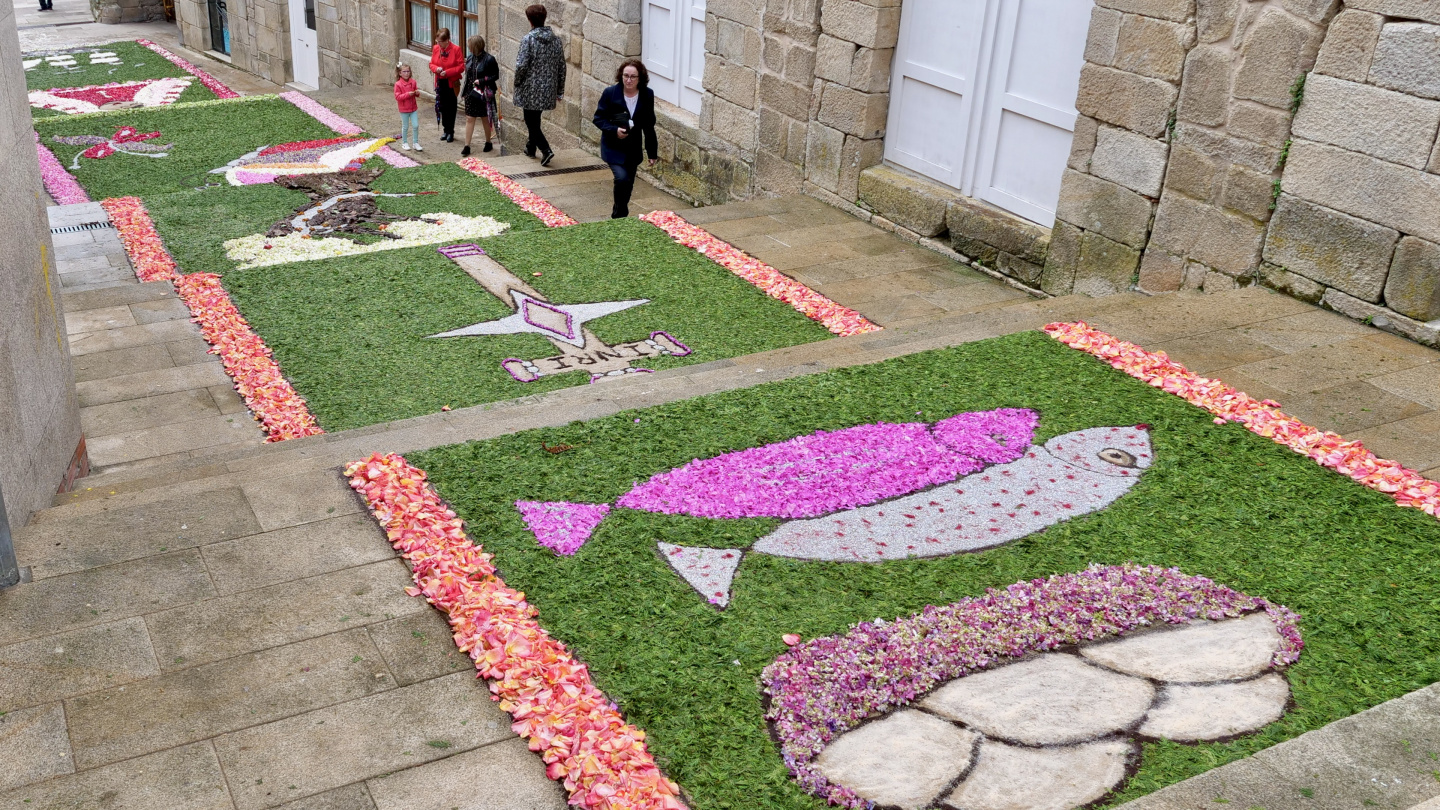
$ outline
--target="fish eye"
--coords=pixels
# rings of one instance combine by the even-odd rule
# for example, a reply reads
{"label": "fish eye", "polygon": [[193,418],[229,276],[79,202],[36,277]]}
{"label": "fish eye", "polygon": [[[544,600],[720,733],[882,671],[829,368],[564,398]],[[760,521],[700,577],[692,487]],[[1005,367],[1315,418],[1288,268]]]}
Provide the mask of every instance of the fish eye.
{"label": "fish eye", "polygon": [[1097,455],[1102,460],[1121,467],[1132,468],[1136,467],[1136,458],[1128,452],[1117,448],[1107,448],[1100,451]]}

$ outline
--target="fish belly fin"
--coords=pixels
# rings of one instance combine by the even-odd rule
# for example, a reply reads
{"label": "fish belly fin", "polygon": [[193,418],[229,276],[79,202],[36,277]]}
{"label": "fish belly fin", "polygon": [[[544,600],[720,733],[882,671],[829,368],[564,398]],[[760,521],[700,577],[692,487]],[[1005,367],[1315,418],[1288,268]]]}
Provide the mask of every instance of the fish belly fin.
{"label": "fish belly fin", "polygon": [[610,505],[561,502],[518,501],[514,504],[532,534],[540,544],[554,551],[556,555],[567,556],[575,554],[590,537],[610,510]]}
{"label": "fish belly fin", "polygon": [[698,593],[710,603],[722,609],[729,604],[731,597],[731,585],[745,551],[738,549],[718,549],[681,546],[660,542],[657,547],[663,559]]}

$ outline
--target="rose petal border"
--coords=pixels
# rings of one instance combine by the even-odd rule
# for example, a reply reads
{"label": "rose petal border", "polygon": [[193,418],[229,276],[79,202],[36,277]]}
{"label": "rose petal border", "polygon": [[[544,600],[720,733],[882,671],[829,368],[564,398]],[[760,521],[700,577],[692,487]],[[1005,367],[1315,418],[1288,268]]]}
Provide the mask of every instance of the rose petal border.
{"label": "rose petal border", "polygon": [[197,78],[200,82],[214,93],[217,99],[228,99],[241,97],[239,93],[233,90],[210,74],[197,66],[163,47],[147,39],[135,39],[135,43],[152,51],[191,75]]}
{"label": "rose petal border", "polygon": [[101,200],[101,205],[110,216],[140,282],[171,281],[207,341],[212,345],[211,353],[219,356],[238,393],[267,434],[266,442],[275,442],[323,433],[306,402],[283,375],[270,349],[248,324],[223,287],[218,275],[206,273],[183,275],[163,243],[142,200],[134,196]]}
{"label": "rose petal border", "polygon": [[460,160],[458,164],[467,171],[488,181],[499,192],[511,200],[528,213],[534,215],[548,228],[565,227],[578,224],[576,220],[561,211],[542,197],[515,181],[478,158],[471,157]]}
{"label": "rose petal border", "polygon": [[1171,360],[1164,351],[1151,352],[1081,322],[1056,322],[1043,327],[1044,332],[1062,344],[1097,357],[1113,367],[1166,392],[1178,396],[1214,415],[1216,423],[1238,422],[1255,434],[1269,439],[1346,476],[1371,489],[1391,495],[1399,506],[1419,509],[1432,516],[1440,517],[1440,483],[1427,479],[1396,461],[1380,458],[1357,441],[1348,441],[1333,432],[1323,431],[1284,413],[1274,400],[1258,400],[1216,379],[1200,376]]}
{"label": "rose petal border", "polygon": [[549,777],[562,782],[573,805],[600,810],[685,810],[677,786],[662,774],[645,744],[645,732],[625,722],[617,707],[593,684],[586,666],[539,625],[536,609],[499,577],[489,555],[466,535],[463,523],[428,484],[425,472],[409,464],[400,454],[375,454],[344,469],[351,487],[360,493],[394,547],[410,564],[415,585],[405,592],[425,599],[446,614],[458,647],[473,659],[479,676],[488,679],[492,698],[513,717],[512,731],[529,740],[529,748],[542,756]]}
{"label": "rose petal border", "polygon": [[833,334],[844,337],[880,331],[882,327],[868,320],[857,311],[841,305],[687,221],[675,212],[653,211],[638,218],[658,227],[678,243],[695,250],[772,297],[788,304],[798,312],[826,327]]}

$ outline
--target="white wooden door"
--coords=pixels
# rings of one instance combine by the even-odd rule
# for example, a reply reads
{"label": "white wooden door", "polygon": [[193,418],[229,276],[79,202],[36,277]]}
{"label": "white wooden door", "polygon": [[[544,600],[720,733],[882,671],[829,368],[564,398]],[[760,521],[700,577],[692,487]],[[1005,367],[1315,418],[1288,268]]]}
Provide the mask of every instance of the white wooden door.
{"label": "white wooden door", "polygon": [[700,109],[703,90],[705,27],[705,0],[644,0],[642,16],[642,59],[650,75],[650,85],[658,98],[697,113]]}
{"label": "white wooden door", "polygon": [[642,23],[642,59],[650,76],[650,86],[660,99],[678,103],[679,91],[679,24],[677,8],[684,0],[643,0]]}
{"label": "white wooden door", "polygon": [[315,0],[289,0],[288,4],[292,51],[293,81],[297,84],[319,89],[319,81],[318,44],[315,19]]}
{"label": "white wooden door", "polygon": [[1074,105],[1093,0],[907,0],[902,9],[901,37],[895,64],[885,159],[1041,224],[1052,225],[1064,167],[1069,154],[1076,113]]}
{"label": "white wooden door", "polygon": [[885,158],[895,163],[957,188],[962,187],[963,158],[969,133],[964,123],[971,119],[987,6],[982,0],[909,0],[902,7],[901,34],[892,69],[892,94],[888,117]]}
{"label": "white wooden door", "polygon": [[1006,0],[1001,4],[985,102],[972,195],[1036,222],[1052,224],[1077,117],[1074,106],[1092,3],[1049,0]]}
{"label": "white wooden door", "polygon": [[678,0],[682,7],[681,19],[682,33],[679,52],[682,56],[683,68],[679,106],[696,113],[700,112],[703,93],[703,78],[705,67],[705,24],[706,0]]}

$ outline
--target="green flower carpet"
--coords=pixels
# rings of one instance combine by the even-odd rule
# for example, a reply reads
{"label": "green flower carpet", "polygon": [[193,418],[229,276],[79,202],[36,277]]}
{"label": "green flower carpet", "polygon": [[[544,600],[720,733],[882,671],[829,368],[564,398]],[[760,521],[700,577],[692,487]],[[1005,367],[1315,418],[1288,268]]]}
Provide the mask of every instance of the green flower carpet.
{"label": "green flower carpet", "polygon": [[149,43],[122,41],[107,44],[28,54],[22,57],[28,89],[31,93],[32,115],[38,119],[93,111],[97,108],[119,108],[215,100],[214,80],[164,49]]}
{"label": "green flower carpet", "polygon": [[[825,797],[846,806],[961,806],[1009,775],[1012,794],[1033,777],[1077,805],[1121,803],[1440,680],[1440,569],[1435,560],[1440,523],[1287,449],[1035,332],[408,456],[464,520],[468,535],[494,556],[495,573],[536,607],[540,624],[587,666],[594,683],[646,737],[657,762],[692,808],[821,808]],[[931,758],[955,745],[954,756],[887,781],[886,769],[918,750]],[[1025,706],[1056,722],[1025,725]]]}
{"label": "green flower carpet", "polygon": [[[111,216],[127,222],[140,211],[137,272],[146,280],[183,276],[192,282],[182,293],[198,315],[224,310],[227,325],[243,318],[253,333],[238,350],[220,353],[245,391],[256,376],[246,357],[274,357],[262,375],[281,389],[245,396],[273,438],[350,428],[512,398],[633,373],[645,373],[824,339],[828,329],[653,226],[635,220],[547,228],[530,208],[555,225],[565,218],[541,201],[531,201],[504,178],[487,179],[454,164],[416,165],[385,149],[387,139],[370,136],[298,94],[79,114],[35,123],[41,144],[53,153],[46,184],[124,203]],[[310,427],[278,434],[264,410],[278,402]],[[212,276],[204,295],[219,291],[227,300],[197,298],[199,278]],[[142,269],[155,261],[166,267],[157,274]]]}

